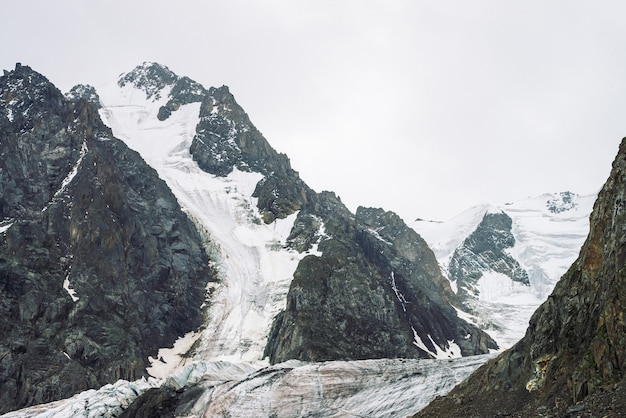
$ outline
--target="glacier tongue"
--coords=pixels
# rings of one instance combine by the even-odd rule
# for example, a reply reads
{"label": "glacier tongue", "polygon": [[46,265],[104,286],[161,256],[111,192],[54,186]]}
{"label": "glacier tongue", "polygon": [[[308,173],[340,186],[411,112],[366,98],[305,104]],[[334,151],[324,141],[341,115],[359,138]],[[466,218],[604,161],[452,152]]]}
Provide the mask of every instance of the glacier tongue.
{"label": "glacier tongue", "polygon": [[257,370],[243,363],[201,361],[179,369],[163,382],[155,380],[131,382],[120,381],[97,390],[85,391],[69,399],[28,408],[3,415],[4,418],[65,418],[81,416],[90,417],[116,417],[144,392],[161,384],[175,391],[194,385],[205,389],[202,395],[183,411],[177,412],[177,417],[213,417],[217,416],[295,418],[305,416],[344,417],[394,417],[411,415],[427,405],[437,396],[445,394],[464,379],[492,355],[467,357],[451,360],[415,360],[391,359],[306,363],[294,360]]}
{"label": "glacier tongue", "polygon": [[376,417],[393,417],[410,415],[427,405],[435,396],[445,394],[490,356],[474,356],[455,360],[412,360],[392,359],[306,363],[290,361],[272,366],[251,374],[244,380],[209,389],[198,401],[191,412],[209,416],[249,416],[286,418],[308,416],[341,417],[359,416]]}

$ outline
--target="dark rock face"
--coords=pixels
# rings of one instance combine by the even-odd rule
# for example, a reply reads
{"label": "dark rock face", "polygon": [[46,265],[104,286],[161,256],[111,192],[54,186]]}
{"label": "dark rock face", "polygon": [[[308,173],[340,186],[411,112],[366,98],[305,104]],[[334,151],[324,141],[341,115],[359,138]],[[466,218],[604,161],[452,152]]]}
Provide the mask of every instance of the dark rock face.
{"label": "dark rock face", "polygon": [[551,199],[547,202],[547,207],[549,211],[556,214],[574,209],[577,205],[575,200],[578,196],[571,192],[567,191],[560,193],[559,198],[555,198]]}
{"label": "dark rock face", "polygon": [[528,273],[520,266],[518,261],[508,254],[506,250],[514,246],[515,240],[511,231],[512,225],[512,220],[505,212],[498,213],[486,213],[474,232],[464,240],[461,246],[456,249],[450,261],[449,269],[450,279],[457,282],[458,294],[461,299],[474,298],[478,296],[478,290],[475,286],[484,273],[490,271],[501,273],[518,282],[529,285]]}
{"label": "dark rock face", "polygon": [[626,140],[624,139],[614,162],[611,174],[599,195],[590,218],[590,232],[578,258],[559,282],[546,302],[540,306],[531,319],[526,335],[520,342],[497,358],[480,368],[468,381],[456,388],[447,396],[435,401],[418,415],[426,417],[445,416],[539,416],[540,411],[545,416],[565,416],[570,413],[586,416],[623,416],[626,412],[624,397],[626,361],[626,274],[624,269],[626,261]]}
{"label": "dark rock face", "polygon": [[93,104],[98,108],[100,108],[100,99],[98,94],[96,90],[93,86],[80,84],[73,87],[66,95],[69,100],[74,101],[83,100]]}
{"label": "dark rock face", "polygon": [[95,105],[78,93],[67,99],[44,77],[27,67],[20,66],[0,79],[0,226],[0,314],[0,412],[70,396],[76,392],[122,379],[135,379],[145,374],[148,355],[155,355],[158,348],[171,345],[177,337],[200,326],[202,319],[200,307],[204,300],[206,282],[214,278],[197,231],[165,184],[137,153],[129,149],[101,123]]}
{"label": "dark rock face", "polygon": [[311,199],[314,193],[299,177],[297,172],[292,169],[286,155],[277,153],[257,129],[250,121],[248,116],[235,100],[225,85],[219,88],[211,88],[203,99],[200,112],[201,119],[197,127],[190,151],[194,159],[204,171],[221,176],[226,176],[235,168],[244,171],[254,171],[262,174],[266,177],[257,185],[254,196],[259,198],[258,205],[265,221],[269,223],[278,218],[283,218],[298,210]]}
{"label": "dark rock face", "polygon": [[[449,349],[449,340],[459,344],[464,355],[483,353],[497,346],[488,336],[474,327],[458,319],[450,303],[454,296],[446,280],[441,274],[435,257],[424,241],[395,214],[378,209],[359,208],[355,218],[334,194],[325,192],[318,195],[316,202],[300,212],[289,240],[305,248],[320,238],[318,248],[322,256],[306,256],[298,266],[288,294],[286,310],[276,317],[265,353],[273,364],[294,358],[309,361],[343,360],[394,357],[427,358],[438,351]],[[429,352],[413,344],[415,334],[419,335]],[[323,221],[326,237],[321,237],[313,231]]]}

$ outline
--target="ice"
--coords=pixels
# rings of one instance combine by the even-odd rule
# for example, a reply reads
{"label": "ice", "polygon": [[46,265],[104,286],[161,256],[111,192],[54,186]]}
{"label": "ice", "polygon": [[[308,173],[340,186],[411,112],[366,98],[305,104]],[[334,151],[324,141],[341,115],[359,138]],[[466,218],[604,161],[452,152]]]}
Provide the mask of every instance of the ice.
{"label": "ice", "polygon": [[389,359],[353,361],[338,361],[318,363],[304,363],[292,360],[256,371],[239,380],[225,381],[221,384],[209,379],[210,385],[186,416],[219,416],[292,418],[306,416],[341,417],[386,417],[409,416],[425,406],[437,396],[445,394],[487,360],[490,356],[475,356],[451,360],[423,360]]}

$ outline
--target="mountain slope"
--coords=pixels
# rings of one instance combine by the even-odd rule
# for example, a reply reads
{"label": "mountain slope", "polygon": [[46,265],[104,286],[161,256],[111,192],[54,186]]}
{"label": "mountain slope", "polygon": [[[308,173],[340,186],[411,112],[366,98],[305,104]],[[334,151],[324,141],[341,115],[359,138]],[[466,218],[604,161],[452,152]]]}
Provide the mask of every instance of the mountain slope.
{"label": "mountain slope", "polygon": [[593,416],[617,416],[626,412],[624,393],[624,372],[626,365],[626,324],[623,319],[626,302],[624,267],[626,258],[626,212],[624,208],[626,189],[626,138],[621,144],[610,175],[598,196],[590,220],[590,231],[578,258],[557,284],[553,292],[534,314],[524,338],[509,350],[482,367],[446,397],[435,401],[417,416],[465,416],[507,414],[518,416],[537,416],[538,410],[555,415],[571,412],[589,413]]}
{"label": "mountain slope", "polygon": [[199,326],[202,321],[201,308],[206,282],[214,280],[198,233],[166,186],[135,152],[130,150],[103,125],[93,104],[76,97],[67,100],[45,77],[20,64],[0,78],[0,215],[3,219],[0,236],[0,353],[0,411],[66,397],[81,390],[96,387],[122,379],[136,379],[145,374],[148,355],[155,355],[160,347],[172,344],[177,337]]}

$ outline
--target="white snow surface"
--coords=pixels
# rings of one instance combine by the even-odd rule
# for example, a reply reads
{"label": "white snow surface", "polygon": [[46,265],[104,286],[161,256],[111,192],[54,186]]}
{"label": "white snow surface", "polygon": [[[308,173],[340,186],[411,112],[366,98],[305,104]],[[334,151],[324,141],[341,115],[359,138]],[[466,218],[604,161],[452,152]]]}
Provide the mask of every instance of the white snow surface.
{"label": "white snow surface", "polygon": [[[485,272],[476,285],[480,296],[471,304],[477,316],[467,315],[463,317],[489,333],[503,349],[511,346],[524,335],[531,315],[552,291],[556,283],[576,259],[589,231],[589,216],[596,198],[596,194],[573,197],[573,204],[563,204],[563,211],[557,212],[548,210],[548,203],[561,200],[562,193],[549,193],[516,202],[497,206],[486,204],[476,206],[445,222],[414,221],[410,226],[423,237],[435,253],[443,272],[447,274],[449,263],[454,251],[476,228],[486,213],[505,213],[512,218],[512,231],[516,244],[508,251],[528,273],[530,286],[523,285],[495,272]],[[450,283],[456,290],[456,282]]]}
{"label": "white snow surface", "polygon": [[193,360],[261,361],[266,338],[274,317],[284,306],[288,289],[299,260],[305,255],[283,248],[297,214],[268,225],[262,222],[256,206],[256,199],[251,196],[257,183],[263,176],[258,173],[241,171],[235,168],[228,177],[218,177],[202,171],[192,159],[189,150],[199,119],[200,102],[183,105],[164,121],[159,121],[156,116],[160,107],[168,101],[169,88],[163,89],[159,99],[146,99],[146,93],[127,83],[123,88],[115,83],[98,90],[102,106],[100,114],[105,123],[111,128],[115,136],[124,140],[128,146],[140,153],[172,190],[182,207],[199,226],[209,234],[213,255],[217,260],[221,282],[212,298],[207,325],[197,337],[200,341]]}

